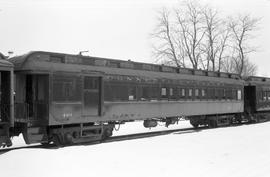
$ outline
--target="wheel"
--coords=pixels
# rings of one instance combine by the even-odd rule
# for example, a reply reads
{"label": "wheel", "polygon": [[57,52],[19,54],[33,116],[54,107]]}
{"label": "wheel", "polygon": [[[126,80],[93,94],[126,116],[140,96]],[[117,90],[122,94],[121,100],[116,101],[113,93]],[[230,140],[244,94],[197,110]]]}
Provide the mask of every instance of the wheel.
{"label": "wheel", "polygon": [[74,143],[73,139],[73,135],[72,137],[71,133],[65,133],[64,140],[64,144],[66,145],[70,145]]}
{"label": "wheel", "polygon": [[210,127],[208,128],[216,128],[217,126],[217,120],[209,120],[208,126]]}
{"label": "wheel", "polygon": [[198,119],[193,119],[195,118],[191,119],[190,118],[190,123],[194,128],[198,128],[199,124],[200,123]]}
{"label": "wheel", "polygon": [[191,123],[191,124],[196,130],[199,126],[199,124],[195,123]]}
{"label": "wheel", "polygon": [[107,138],[113,135],[112,134],[113,129],[107,128],[103,131],[102,138],[103,139]]}
{"label": "wheel", "polygon": [[63,146],[64,145],[62,140],[62,136],[57,134],[54,134],[52,140],[53,144],[54,144],[59,147]]}

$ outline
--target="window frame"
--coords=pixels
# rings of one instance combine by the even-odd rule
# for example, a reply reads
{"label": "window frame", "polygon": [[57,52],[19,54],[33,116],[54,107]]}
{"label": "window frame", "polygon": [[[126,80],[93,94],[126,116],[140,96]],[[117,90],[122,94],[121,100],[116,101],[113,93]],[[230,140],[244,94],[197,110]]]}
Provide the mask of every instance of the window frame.
{"label": "window frame", "polygon": [[201,91],[201,99],[207,99],[207,94],[206,93],[207,91],[206,90],[208,89],[202,88]]}
{"label": "window frame", "polygon": [[237,89],[237,100],[242,100],[242,90],[241,89]]}
{"label": "window frame", "polygon": [[161,87],[160,94],[161,95],[161,99],[168,99],[168,96],[167,89],[168,91],[167,87]]}
{"label": "window frame", "polygon": [[188,99],[193,99],[193,91],[194,89],[189,87],[188,89],[187,87],[188,93]]}

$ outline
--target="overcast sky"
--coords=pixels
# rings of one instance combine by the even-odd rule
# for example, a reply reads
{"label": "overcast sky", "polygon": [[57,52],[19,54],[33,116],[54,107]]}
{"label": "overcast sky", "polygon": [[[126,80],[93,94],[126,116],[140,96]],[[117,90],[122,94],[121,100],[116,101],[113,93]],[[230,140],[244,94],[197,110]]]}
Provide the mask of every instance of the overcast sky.
{"label": "overcast sky", "polygon": [[[36,50],[50,51],[77,54],[82,50],[89,50],[89,55],[96,56],[146,62],[154,62],[151,51],[151,41],[150,34],[153,30],[156,24],[157,10],[163,7],[174,7],[180,2],[176,0],[75,0],[0,0],[0,52],[7,54],[8,51],[13,51],[17,54],[21,54]],[[257,37],[254,41],[254,46],[259,46],[259,50],[251,56],[251,60],[257,64],[259,69],[259,75],[270,76],[270,10],[270,0],[202,0],[203,3],[207,3],[220,10],[224,15],[236,15],[239,13],[248,13],[255,17],[262,17],[260,24],[260,29],[257,33]]]}

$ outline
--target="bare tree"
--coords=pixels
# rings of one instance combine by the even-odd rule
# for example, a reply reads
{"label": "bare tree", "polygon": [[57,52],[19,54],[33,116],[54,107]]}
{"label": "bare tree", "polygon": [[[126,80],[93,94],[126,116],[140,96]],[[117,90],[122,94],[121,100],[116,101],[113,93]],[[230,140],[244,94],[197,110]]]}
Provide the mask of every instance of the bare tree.
{"label": "bare tree", "polygon": [[242,77],[252,76],[256,75],[258,67],[257,69],[257,65],[256,65],[248,60],[246,59],[245,63],[244,61],[244,65],[243,69],[244,68],[242,72]]}
{"label": "bare tree", "polygon": [[[205,47],[204,52],[206,56],[207,66],[207,70],[218,71],[222,70],[221,69],[222,60],[225,56],[224,57],[225,50],[228,45],[227,46],[229,35],[230,37],[230,30],[227,26],[227,21],[220,18],[219,18],[217,10],[206,6],[203,11],[204,16],[204,20],[206,31]],[[211,62],[211,67],[210,65]],[[217,69],[216,67],[217,64]]]}
{"label": "bare tree", "polygon": [[182,40],[177,39],[174,27],[174,25],[170,20],[169,18],[170,14],[168,10],[167,9],[163,9],[163,10],[159,12],[159,17],[158,19],[159,23],[156,28],[155,32],[151,35],[159,42],[159,46],[153,46],[155,56],[156,56],[158,60],[166,61],[167,64],[171,64],[171,63],[177,66],[178,67],[185,67],[184,56],[184,52],[182,48],[181,41]]}
{"label": "bare tree", "polygon": [[[216,71],[220,72],[222,67],[223,62],[227,59],[228,61],[228,54],[223,55],[225,54],[223,53],[226,53],[228,46],[228,40],[230,37],[230,29],[226,27],[225,29],[220,31],[219,42],[217,50],[217,56],[218,66],[218,70]],[[222,24],[226,24],[225,22]]]}
{"label": "bare tree", "polygon": [[155,39],[158,44],[153,47],[154,51],[154,55],[158,60],[167,61],[167,63],[172,63],[178,67],[186,67],[190,65],[195,69],[198,69],[201,63],[202,55],[202,41],[204,37],[205,33],[205,29],[203,26],[203,16],[202,11],[200,5],[195,3],[190,2],[186,2],[180,6],[182,7],[174,11],[173,16],[173,20],[170,19],[170,12],[165,9],[159,12],[158,23],[154,33],[152,35]]}
{"label": "bare tree", "polygon": [[194,69],[198,69],[199,67],[200,61],[204,61],[201,59],[202,55],[202,41],[205,35],[205,30],[203,22],[203,16],[202,9],[201,5],[191,1],[189,3],[188,1],[184,3],[182,8],[178,8],[178,10],[176,10],[178,35],[182,37],[182,41],[185,53],[188,58]]}
{"label": "bare tree", "polygon": [[200,69],[216,71],[221,71],[237,73],[243,76],[248,74],[255,73],[257,66],[248,60],[248,53],[255,51],[253,47],[249,46],[253,31],[255,30],[259,20],[248,15],[238,17],[229,19],[219,17],[219,11],[209,6],[203,6],[195,1],[185,1],[173,11],[165,9],[159,12],[158,20],[158,24],[155,31],[152,35],[155,39],[154,53],[156,58],[164,63],[177,66],[178,67],[191,67],[194,69]]}
{"label": "bare tree", "polygon": [[[232,18],[230,22],[229,26],[232,32],[232,47],[235,52],[234,51],[235,56],[233,57],[235,64],[235,72],[242,76],[245,74],[250,73],[254,73],[256,66],[250,62],[248,60],[248,54],[255,51],[255,47],[250,46],[248,41],[252,38],[253,38],[252,34],[256,29],[258,23],[260,19],[256,18],[253,18],[249,15],[240,15],[236,18]],[[247,71],[250,69],[252,71]]]}
{"label": "bare tree", "polygon": [[210,68],[210,61],[212,64],[212,69],[214,72],[215,68],[215,56],[216,54],[215,45],[218,33],[217,32],[218,27],[219,23],[218,19],[216,18],[217,14],[217,11],[207,7],[203,10],[204,20],[205,18],[206,32],[206,38],[205,51],[207,62],[207,70],[211,69]]}
{"label": "bare tree", "polygon": [[231,58],[227,57],[228,58],[224,59],[221,66],[222,66],[222,71],[224,72],[231,73],[234,69],[234,62],[231,61]]}

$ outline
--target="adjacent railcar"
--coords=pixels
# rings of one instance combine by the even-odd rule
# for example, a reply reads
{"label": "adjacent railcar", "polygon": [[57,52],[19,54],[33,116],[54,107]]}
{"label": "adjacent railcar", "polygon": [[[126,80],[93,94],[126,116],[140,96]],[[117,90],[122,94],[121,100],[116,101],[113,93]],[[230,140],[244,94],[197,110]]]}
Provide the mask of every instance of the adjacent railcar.
{"label": "adjacent railcar", "polygon": [[13,64],[4,59],[0,59],[0,147],[3,146],[9,146],[12,144],[10,140],[10,137],[14,135],[10,134],[10,129],[13,129],[14,125],[14,117],[13,112],[14,114],[13,108],[14,110],[13,99]]}
{"label": "adjacent railcar", "polygon": [[23,132],[26,143],[42,142],[47,143],[51,141],[61,144],[76,143],[102,138],[111,135],[115,124],[137,120],[144,120],[145,127],[154,127],[157,121],[165,121],[167,125],[176,122],[181,115],[190,119],[192,125],[196,127],[201,124],[215,126],[219,123],[227,123],[245,110],[243,96],[244,82],[237,75],[179,68],[150,64],[85,56],[46,52],[32,52],[26,55],[9,59],[15,66],[16,81],[15,92],[15,123]]}
{"label": "adjacent railcar", "polygon": [[245,115],[249,117],[255,121],[260,121],[260,119],[269,119],[270,105],[270,78],[251,76],[253,77],[248,77],[246,80],[246,84],[244,88],[245,94]]}

